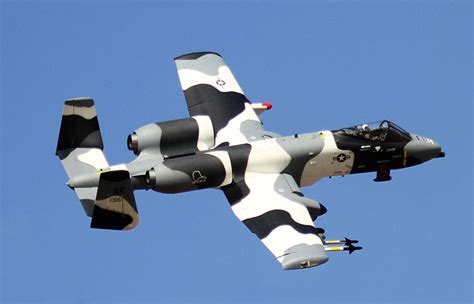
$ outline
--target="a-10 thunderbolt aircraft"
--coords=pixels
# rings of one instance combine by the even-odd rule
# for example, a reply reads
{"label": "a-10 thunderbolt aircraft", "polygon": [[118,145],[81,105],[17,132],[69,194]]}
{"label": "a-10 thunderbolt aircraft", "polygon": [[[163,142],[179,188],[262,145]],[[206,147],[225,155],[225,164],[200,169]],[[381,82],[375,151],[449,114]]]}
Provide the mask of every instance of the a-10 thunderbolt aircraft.
{"label": "a-10 thunderbolt aircraft", "polygon": [[103,153],[103,145],[94,103],[91,98],[76,98],[65,101],[56,154],[60,159],[69,177],[68,186],[75,191],[87,215],[92,217],[91,228],[130,230],[138,224],[138,211],[132,191],[145,188],[164,193],[176,193],[211,188],[222,190],[235,214],[261,241],[272,253],[285,269],[299,269],[320,265],[328,261],[327,251],[354,251],[362,248],[354,246],[355,240],[326,240],[323,229],[314,227],[314,221],[327,211],[321,203],[305,197],[299,188],[313,184],[324,177],[341,176],[355,173],[376,172],[376,182],[391,180],[390,171],[420,164],[434,158],[443,157],[444,153],[436,142],[429,138],[409,133],[388,120],[334,130],[284,136],[265,130],[258,115],[272,107],[266,103],[250,103],[221,56],[212,52],[196,52],[176,57],[175,61],[190,118],[150,124],[139,128],[128,136],[128,149],[138,156],[130,163],[110,166]]}

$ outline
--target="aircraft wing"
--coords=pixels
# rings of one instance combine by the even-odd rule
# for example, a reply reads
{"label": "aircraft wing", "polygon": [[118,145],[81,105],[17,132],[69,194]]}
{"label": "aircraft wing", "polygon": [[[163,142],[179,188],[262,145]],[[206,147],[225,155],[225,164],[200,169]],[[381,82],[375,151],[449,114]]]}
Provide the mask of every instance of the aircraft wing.
{"label": "aircraft wing", "polygon": [[215,146],[227,142],[231,145],[246,143],[253,139],[257,138],[263,130],[261,123],[259,119],[229,68],[219,54],[211,52],[200,52],[182,55],[175,59],[179,78],[185,97],[190,116],[197,116],[206,115],[210,117],[213,125],[215,137]]}
{"label": "aircraft wing", "polygon": [[323,244],[312,221],[319,215],[321,208],[317,202],[303,197],[295,181],[290,175],[284,174],[258,173],[247,172],[244,179],[222,188],[231,206],[234,213],[261,241],[272,253],[282,265],[283,269],[299,269],[324,264],[328,259]]}

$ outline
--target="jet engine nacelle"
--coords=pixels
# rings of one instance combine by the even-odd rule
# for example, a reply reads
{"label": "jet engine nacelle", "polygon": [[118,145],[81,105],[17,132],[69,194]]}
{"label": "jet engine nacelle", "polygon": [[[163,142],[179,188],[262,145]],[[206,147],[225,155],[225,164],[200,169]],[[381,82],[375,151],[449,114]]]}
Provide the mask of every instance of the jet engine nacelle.
{"label": "jet engine nacelle", "polygon": [[161,154],[165,158],[174,156],[190,154],[201,150],[208,150],[214,146],[214,134],[212,122],[208,116],[196,116],[189,118],[169,121],[146,125],[138,129],[129,135],[127,139],[127,143],[128,149],[132,151],[137,155],[144,151],[157,154]]}
{"label": "jet engine nacelle", "polygon": [[215,188],[227,185],[232,182],[232,168],[230,158],[226,151],[211,152],[186,156],[177,158],[165,159],[162,164],[151,169],[146,172],[146,183],[149,188],[159,192],[170,193],[176,193],[208,188]]}

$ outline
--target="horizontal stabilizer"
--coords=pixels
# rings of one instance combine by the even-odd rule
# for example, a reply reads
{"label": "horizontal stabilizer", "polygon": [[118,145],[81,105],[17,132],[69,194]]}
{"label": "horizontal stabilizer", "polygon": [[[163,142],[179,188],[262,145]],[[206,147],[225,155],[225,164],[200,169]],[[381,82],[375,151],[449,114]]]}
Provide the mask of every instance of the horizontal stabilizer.
{"label": "horizontal stabilizer", "polygon": [[129,172],[125,170],[118,170],[101,173],[98,186],[97,195],[91,222],[91,228],[118,230],[131,230],[138,224],[139,218],[134,196],[131,184]]}

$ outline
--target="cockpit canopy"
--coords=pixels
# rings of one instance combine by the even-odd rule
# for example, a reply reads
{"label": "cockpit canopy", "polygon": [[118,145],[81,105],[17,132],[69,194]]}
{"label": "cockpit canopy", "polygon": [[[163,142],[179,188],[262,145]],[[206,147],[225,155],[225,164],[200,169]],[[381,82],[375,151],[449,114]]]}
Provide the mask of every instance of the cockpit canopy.
{"label": "cockpit canopy", "polygon": [[383,142],[386,141],[407,142],[411,140],[410,134],[406,131],[392,122],[386,120],[381,121],[362,124],[347,128],[336,131],[336,134],[342,135],[346,135],[366,140]]}

